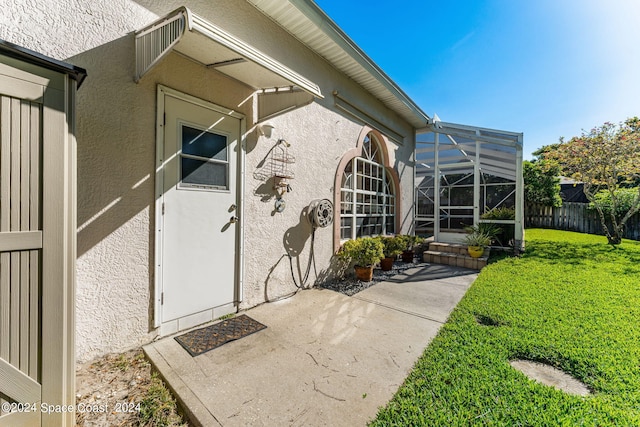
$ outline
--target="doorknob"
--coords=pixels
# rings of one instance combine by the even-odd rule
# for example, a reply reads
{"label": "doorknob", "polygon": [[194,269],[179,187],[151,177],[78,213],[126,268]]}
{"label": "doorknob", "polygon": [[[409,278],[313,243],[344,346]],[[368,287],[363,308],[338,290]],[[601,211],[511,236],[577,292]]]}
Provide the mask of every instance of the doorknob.
{"label": "doorknob", "polygon": [[233,224],[238,222],[239,220],[240,219],[236,216],[232,216],[229,221],[229,222]]}

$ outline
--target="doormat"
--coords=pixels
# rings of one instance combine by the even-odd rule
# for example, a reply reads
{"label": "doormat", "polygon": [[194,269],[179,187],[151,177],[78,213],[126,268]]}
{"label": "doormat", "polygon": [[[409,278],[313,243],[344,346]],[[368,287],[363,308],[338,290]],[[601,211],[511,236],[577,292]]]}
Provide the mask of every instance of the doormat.
{"label": "doormat", "polygon": [[245,315],[239,316],[225,320],[216,324],[192,331],[175,338],[175,339],[190,355],[195,356],[199,355],[230,342],[247,336],[266,328],[266,326]]}

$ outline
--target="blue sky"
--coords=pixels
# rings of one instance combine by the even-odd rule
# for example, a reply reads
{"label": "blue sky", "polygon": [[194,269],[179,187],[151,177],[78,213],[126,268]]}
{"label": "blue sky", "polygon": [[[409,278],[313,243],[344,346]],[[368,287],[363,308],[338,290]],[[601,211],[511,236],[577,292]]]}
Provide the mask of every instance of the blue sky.
{"label": "blue sky", "polygon": [[542,0],[524,1],[502,0],[347,0],[316,0],[317,4],[431,117],[435,112],[444,121],[519,132],[524,132],[525,158],[541,146],[557,142],[560,136],[569,138],[606,121],[619,122],[631,116],[640,116],[640,0]]}

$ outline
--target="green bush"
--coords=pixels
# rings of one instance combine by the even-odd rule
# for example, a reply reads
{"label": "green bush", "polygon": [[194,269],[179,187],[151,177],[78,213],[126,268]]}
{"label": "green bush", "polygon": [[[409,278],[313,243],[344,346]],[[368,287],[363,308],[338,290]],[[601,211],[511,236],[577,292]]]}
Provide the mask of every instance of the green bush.
{"label": "green bush", "polygon": [[493,209],[487,211],[481,215],[481,219],[494,220],[515,220],[515,209],[510,207],[503,206],[501,207],[497,207]]}
{"label": "green bush", "polygon": [[425,239],[419,236],[404,234],[406,235],[401,235],[395,236],[402,242],[403,250],[409,251],[414,249],[418,245],[424,242]]}
{"label": "green bush", "polygon": [[[621,188],[614,192],[617,201],[615,214],[617,218],[621,218],[633,207],[637,197],[638,197],[638,188]],[[611,195],[607,190],[602,190],[595,194],[595,202],[589,202],[589,210],[596,210],[595,203],[597,203],[602,209],[605,215],[610,215],[612,208],[612,200]]]}
{"label": "green bush", "polygon": [[364,267],[374,265],[384,258],[384,245],[378,238],[365,237],[346,241],[338,253],[339,257],[347,261],[356,263],[355,265]]}
{"label": "green bush", "polygon": [[384,247],[383,250],[385,258],[390,258],[398,256],[404,250],[405,244],[404,240],[399,236],[381,236],[377,238],[382,242]]}
{"label": "green bush", "polygon": [[541,204],[545,206],[553,206],[558,207],[562,205],[562,200],[560,196],[560,188],[558,175],[560,174],[560,169],[556,163],[552,161],[542,160],[531,161],[523,161],[524,196],[526,203]]}
{"label": "green bush", "polygon": [[[511,224],[503,224],[481,223],[480,225],[482,230],[491,236],[499,246],[506,247],[514,236],[515,227]],[[486,211],[485,213],[481,215],[481,219],[490,220],[515,220],[515,209],[510,207],[503,206]]]}

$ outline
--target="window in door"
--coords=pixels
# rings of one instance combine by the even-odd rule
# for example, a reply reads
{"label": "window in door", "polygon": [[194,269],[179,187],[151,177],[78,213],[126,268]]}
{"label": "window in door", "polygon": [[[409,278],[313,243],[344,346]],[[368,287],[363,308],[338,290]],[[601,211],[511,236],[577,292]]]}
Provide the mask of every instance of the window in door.
{"label": "window in door", "polygon": [[181,183],[180,187],[216,190],[229,190],[229,163],[227,145],[227,136],[205,130],[198,129],[182,123],[181,127],[182,149],[180,154],[181,174]]}

